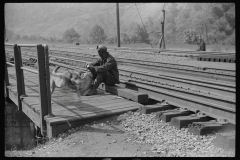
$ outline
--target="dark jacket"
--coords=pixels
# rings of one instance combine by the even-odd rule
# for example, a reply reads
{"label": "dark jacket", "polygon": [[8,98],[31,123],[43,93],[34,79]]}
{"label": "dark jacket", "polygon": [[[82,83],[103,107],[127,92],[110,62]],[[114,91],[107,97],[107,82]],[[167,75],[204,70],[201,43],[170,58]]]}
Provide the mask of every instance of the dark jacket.
{"label": "dark jacket", "polygon": [[119,78],[119,73],[117,65],[117,63],[114,57],[107,52],[104,54],[108,54],[107,55],[105,59],[101,58],[96,61],[91,63],[97,73],[102,72],[108,72],[115,78],[116,82],[117,83],[119,84],[120,83]]}

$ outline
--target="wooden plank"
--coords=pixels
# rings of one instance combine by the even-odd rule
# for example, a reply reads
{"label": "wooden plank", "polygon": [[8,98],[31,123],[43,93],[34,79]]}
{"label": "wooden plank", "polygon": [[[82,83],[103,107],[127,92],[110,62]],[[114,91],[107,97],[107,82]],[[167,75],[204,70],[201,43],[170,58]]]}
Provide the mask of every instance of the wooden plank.
{"label": "wooden plank", "polygon": [[148,96],[147,94],[136,91],[130,89],[124,88],[122,88],[118,86],[111,86],[103,84],[99,86],[100,88],[101,89],[106,90],[104,91],[109,92],[119,96],[123,97],[127,99],[132,100],[139,103],[144,103],[148,102]]}
{"label": "wooden plank", "polygon": [[[69,105],[69,104],[74,105],[78,105],[80,106],[84,104],[94,105],[105,104],[113,102],[123,101],[124,103],[126,100],[127,99],[120,98],[116,98],[114,97],[106,99],[103,98],[103,100],[99,100],[101,99],[97,100],[93,99],[90,101],[86,101],[84,100],[80,101],[76,100],[78,101],[73,101],[72,96],[71,99],[69,97],[69,99],[67,98],[63,98],[62,100],[56,99],[51,100],[56,103],[59,103]],[[70,101],[66,101],[66,99],[67,99]]]}
{"label": "wooden plank", "polygon": [[48,97],[47,101],[48,105],[47,104],[48,108],[47,108],[48,110],[48,116],[52,116],[51,100],[51,96],[50,85],[50,79],[49,64],[49,60],[48,47],[47,45],[43,45],[44,49],[45,63],[45,67],[46,79],[47,95],[47,99]]}
{"label": "wooden plank", "polygon": [[64,132],[71,128],[74,128],[84,124],[92,122],[103,118],[104,117],[99,116],[101,117],[97,117],[93,119],[89,119],[77,121],[72,121],[70,125],[70,123],[63,123],[51,126],[48,122],[47,125],[47,137],[49,138],[53,138],[53,137],[58,135],[59,134]]}
{"label": "wooden plank", "polygon": [[[69,114],[73,114],[69,112],[71,112],[75,113],[79,115],[82,115],[86,113],[96,113],[100,111],[110,111],[116,109],[123,108],[127,108],[131,106],[135,106],[139,107],[140,105],[133,103],[131,104],[125,104],[114,106],[115,105],[110,105],[106,108],[101,107],[97,107],[93,106],[92,108],[88,107],[90,108],[81,109],[83,108],[79,109],[76,109],[61,111],[56,110],[54,113],[55,114],[62,114],[64,112],[68,112]],[[96,109],[91,109],[94,108]]]}
{"label": "wooden plank", "polygon": [[100,114],[108,114],[114,112],[116,110],[128,110],[133,107],[137,109],[139,108],[139,106],[133,105],[128,105],[127,108],[124,104],[124,106],[120,106],[117,108],[113,108],[108,110],[98,109],[92,112],[90,111],[82,111],[78,113],[80,114],[74,114],[68,110],[62,111],[53,112],[55,113],[53,114],[57,117],[69,117],[66,119],[72,119],[73,117],[76,118],[85,119],[87,117],[94,117],[99,115]]}
{"label": "wooden plank", "polygon": [[18,100],[17,107],[18,105],[18,110],[20,110],[21,112],[22,109],[20,97],[23,93],[22,78],[22,72],[20,66],[21,68],[20,59],[19,57],[21,56],[19,52],[19,48],[18,48],[17,44],[14,44],[14,59],[15,69],[17,84],[17,91],[18,95],[17,96]]}
{"label": "wooden plank", "polygon": [[18,104],[18,100],[17,93],[13,94],[15,93],[11,91],[13,90],[9,90],[9,97],[17,106]]}
{"label": "wooden plank", "polygon": [[46,85],[46,81],[45,76],[46,78],[45,67],[45,62],[44,49],[42,45],[37,45],[37,55],[38,67],[38,71],[39,89],[40,98],[41,114],[41,132],[43,135],[43,128],[46,127],[46,124],[44,120],[44,116],[48,115],[48,108],[47,110],[48,105],[47,90]]}
{"label": "wooden plank", "polygon": [[[25,87],[24,78],[24,74],[22,69],[20,69],[21,83],[22,88],[21,86],[22,90],[22,95],[25,95]],[[21,49],[19,45],[18,47],[19,61],[20,67],[23,67],[22,62],[22,58]]]}
{"label": "wooden plank", "polygon": [[85,120],[91,118],[93,119],[101,116],[105,117],[106,116],[112,115],[119,114],[129,111],[135,111],[137,110],[139,106],[130,106],[127,108],[117,108],[108,112],[100,112],[93,114],[85,114],[81,115],[82,117],[83,118],[77,117],[75,117],[59,116],[48,118],[45,117],[46,122],[51,125],[54,125],[62,123],[67,123],[69,122]]}
{"label": "wooden plank", "polygon": [[[108,108],[110,106],[114,106],[121,105],[121,103],[125,104],[123,103],[125,102],[116,102],[115,104],[113,100],[112,102],[104,104],[105,103],[101,104],[97,104],[93,105],[85,103],[85,104],[78,105],[74,105],[78,107],[75,107],[80,110],[82,109],[82,110],[86,108],[88,109],[93,108],[103,108],[101,109]],[[64,107],[67,106],[75,106],[73,105],[65,104]],[[60,104],[58,105],[62,105],[64,104]]]}
{"label": "wooden plank", "polygon": [[41,119],[40,114],[39,114],[35,112],[33,112],[35,111],[31,109],[33,108],[29,108],[29,106],[23,102],[22,105],[22,111],[36,124],[40,129],[41,125]]}
{"label": "wooden plank", "polygon": [[66,111],[70,114],[74,112],[74,113],[78,114],[82,114],[86,112],[93,113],[95,113],[99,111],[107,111],[118,108],[128,108],[130,106],[134,105],[140,107],[136,104],[132,104],[122,103],[115,104],[114,103],[110,104],[106,106],[105,105],[99,106],[87,106],[84,108],[80,108],[80,109],[78,108],[66,110],[59,110],[61,111],[53,109],[54,114],[56,114],[60,112],[62,113]]}
{"label": "wooden plank", "polygon": [[5,51],[4,58],[4,62],[5,66],[4,64],[5,72],[4,86],[5,96],[4,94],[5,98],[9,98],[9,92],[7,88],[8,85],[9,87],[9,81],[8,70],[7,67],[8,69],[6,62],[8,61],[6,59],[7,55],[6,57],[6,53]]}

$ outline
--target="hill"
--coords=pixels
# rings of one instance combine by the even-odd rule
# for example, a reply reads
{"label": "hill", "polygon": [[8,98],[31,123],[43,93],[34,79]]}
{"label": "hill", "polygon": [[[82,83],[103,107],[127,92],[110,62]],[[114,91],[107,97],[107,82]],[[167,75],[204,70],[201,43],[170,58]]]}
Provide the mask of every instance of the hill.
{"label": "hill", "polygon": [[[5,3],[5,23],[8,38],[12,34],[23,36],[39,36],[47,38],[62,39],[63,34],[67,29],[74,28],[76,32],[80,35],[80,40],[84,41],[88,40],[91,29],[96,25],[100,25],[103,29],[108,39],[117,37],[116,7],[116,3]],[[165,3],[165,10],[166,15],[165,22],[165,38],[168,43],[173,42],[184,43],[183,39],[190,38],[192,37],[184,37],[187,32],[193,34],[201,35],[205,39],[207,44],[224,43],[235,44],[235,3]],[[143,23],[152,44],[159,42],[161,27],[161,22],[163,14],[162,9],[163,9],[164,3],[119,3],[120,29],[121,35],[126,34],[123,37],[131,39],[131,43],[135,43],[137,38],[139,43],[144,43],[135,32],[139,30],[143,30]]]}
{"label": "hill", "polygon": [[[98,24],[104,28],[106,35],[111,36],[117,33],[116,20],[116,3],[6,3],[5,6],[6,28],[11,30],[20,35],[39,35],[45,37],[52,37],[61,38],[64,31],[72,27],[84,38],[89,35],[89,31],[94,25]],[[125,3],[119,5],[120,19],[121,31],[123,32],[127,31],[134,22],[141,24],[141,20],[138,14],[136,7],[134,3]],[[147,21],[147,17],[155,17],[156,20],[157,16],[160,25],[160,20],[159,18],[161,14],[162,3],[147,3],[145,4],[137,4],[140,13],[142,17],[143,21]]]}

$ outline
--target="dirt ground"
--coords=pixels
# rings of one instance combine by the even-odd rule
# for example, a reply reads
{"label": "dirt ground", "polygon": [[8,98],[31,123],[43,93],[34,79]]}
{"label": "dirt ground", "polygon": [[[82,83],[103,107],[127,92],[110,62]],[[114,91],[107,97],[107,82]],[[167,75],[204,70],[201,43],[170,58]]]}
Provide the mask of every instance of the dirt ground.
{"label": "dirt ground", "polygon": [[117,116],[113,116],[101,120],[97,122],[93,122],[68,131],[49,141],[46,144],[37,146],[37,147],[31,150],[23,150],[19,151],[15,150],[11,151],[5,151],[5,156],[8,157],[155,157],[154,153],[150,150],[151,146],[147,144],[143,144],[135,143],[134,140],[137,137],[132,134],[129,134],[125,132],[121,123],[121,119]]}

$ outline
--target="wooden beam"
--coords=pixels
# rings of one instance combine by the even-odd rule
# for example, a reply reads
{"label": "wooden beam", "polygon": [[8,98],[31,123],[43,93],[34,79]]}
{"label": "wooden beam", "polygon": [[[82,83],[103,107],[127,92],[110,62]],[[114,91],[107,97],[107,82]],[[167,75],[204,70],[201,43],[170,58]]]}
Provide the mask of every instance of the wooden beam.
{"label": "wooden beam", "polygon": [[5,74],[4,82],[4,86],[5,96],[4,94],[5,98],[9,98],[9,92],[7,88],[7,85],[8,87],[10,83],[9,82],[8,71],[6,62],[8,62],[6,60],[7,56],[6,55],[6,51],[4,55],[4,60]]}
{"label": "wooden beam", "polygon": [[38,65],[38,72],[39,88],[39,92],[41,111],[40,113],[41,117],[41,131],[42,135],[44,133],[44,129],[42,128],[46,128],[46,123],[44,119],[44,116],[48,115],[48,103],[47,92],[46,81],[45,76],[46,78],[45,64],[45,60],[44,49],[42,45],[37,45],[37,49]]}
{"label": "wooden beam", "polygon": [[123,97],[127,99],[132,100],[139,103],[147,103],[148,101],[148,96],[147,94],[136,91],[130,89],[124,88],[117,86],[110,86],[102,83],[99,87],[101,89],[107,92],[109,92],[113,94],[117,95],[121,97]]}
{"label": "wooden beam", "polygon": [[17,44],[14,44],[14,57],[15,69],[17,84],[18,101],[17,107],[18,105],[18,110],[22,111],[22,109],[20,97],[23,93],[24,92],[22,87],[23,85],[22,79],[23,75],[20,74],[22,74],[20,60],[21,53],[19,53],[19,48]]}
{"label": "wooden beam", "polygon": [[51,99],[50,84],[50,80],[49,65],[49,60],[48,47],[47,45],[43,45],[44,49],[45,62],[45,66],[46,82],[46,87],[47,91],[46,89],[47,96],[45,97],[47,97],[48,109],[47,107],[48,111],[48,116],[51,116],[49,117],[53,116],[52,111],[51,103]]}

